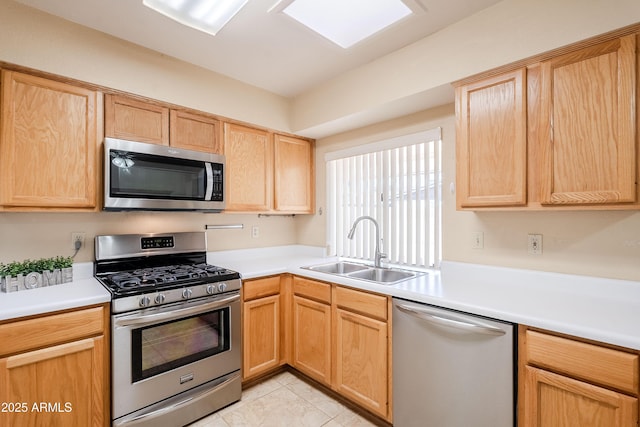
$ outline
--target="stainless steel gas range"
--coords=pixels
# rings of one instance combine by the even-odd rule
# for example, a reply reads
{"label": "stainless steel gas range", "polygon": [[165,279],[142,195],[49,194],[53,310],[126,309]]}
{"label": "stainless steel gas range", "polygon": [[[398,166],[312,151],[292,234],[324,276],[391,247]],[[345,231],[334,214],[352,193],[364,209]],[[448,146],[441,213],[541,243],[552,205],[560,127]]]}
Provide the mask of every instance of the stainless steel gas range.
{"label": "stainless steel gas range", "polygon": [[240,399],[241,387],[240,273],[206,264],[206,237],[204,232],[180,232],[182,233],[96,236],[94,275],[112,294],[111,336],[112,344],[112,426],[180,426],[185,425]]}

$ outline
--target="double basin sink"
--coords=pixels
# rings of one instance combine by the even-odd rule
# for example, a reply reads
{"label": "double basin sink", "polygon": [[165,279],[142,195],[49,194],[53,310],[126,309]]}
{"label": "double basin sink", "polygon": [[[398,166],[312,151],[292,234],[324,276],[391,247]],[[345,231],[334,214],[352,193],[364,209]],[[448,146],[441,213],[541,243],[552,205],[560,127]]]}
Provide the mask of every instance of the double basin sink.
{"label": "double basin sink", "polygon": [[392,285],[402,281],[416,277],[425,273],[400,269],[375,267],[368,265],[344,261],[334,262],[304,267],[304,269],[345,277],[373,282],[385,285]]}

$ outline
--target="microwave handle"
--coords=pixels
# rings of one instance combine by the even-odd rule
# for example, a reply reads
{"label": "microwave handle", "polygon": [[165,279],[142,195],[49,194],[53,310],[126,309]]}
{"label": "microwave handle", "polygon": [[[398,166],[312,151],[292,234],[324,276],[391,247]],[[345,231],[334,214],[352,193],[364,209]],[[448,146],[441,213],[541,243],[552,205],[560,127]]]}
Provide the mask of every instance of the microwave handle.
{"label": "microwave handle", "polygon": [[208,162],[205,162],[206,187],[205,194],[205,200],[208,201],[212,200],[213,191],[214,183],[213,175],[212,164]]}

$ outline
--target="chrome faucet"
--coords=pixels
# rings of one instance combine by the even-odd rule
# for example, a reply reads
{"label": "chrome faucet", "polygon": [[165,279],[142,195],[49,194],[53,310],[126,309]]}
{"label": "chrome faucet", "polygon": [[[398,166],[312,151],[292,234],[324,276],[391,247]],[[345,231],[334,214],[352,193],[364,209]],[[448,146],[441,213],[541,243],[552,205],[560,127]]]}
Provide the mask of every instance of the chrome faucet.
{"label": "chrome faucet", "polygon": [[376,237],[375,250],[375,254],[374,263],[375,267],[381,267],[381,259],[386,258],[386,254],[380,252],[380,239],[379,226],[377,222],[373,217],[369,216],[359,216],[354,222],[347,236],[351,241],[354,236],[357,224],[361,221],[367,219],[373,222],[375,229]]}

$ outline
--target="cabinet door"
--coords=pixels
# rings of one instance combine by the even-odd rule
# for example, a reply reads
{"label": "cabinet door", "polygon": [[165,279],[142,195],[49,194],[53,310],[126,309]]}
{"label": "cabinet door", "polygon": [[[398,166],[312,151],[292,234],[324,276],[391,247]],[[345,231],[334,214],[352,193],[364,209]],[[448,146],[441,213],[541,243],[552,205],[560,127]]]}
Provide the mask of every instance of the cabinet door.
{"label": "cabinet door", "polygon": [[105,136],[129,140],[165,145],[169,145],[169,108],[117,95],[105,95]]}
{"label": "cabinet door", "polygon": [[456,88],[457,182],[457,203],[459,208],[490,206],[516,206],[526,204],[527,149],[526,108],[526,69],[520,69],[502,75]]}
{"label": "cabinet door", "polygon": [[109,396],[103,385],[104,366],[103,353],[103,337],[96,337],[42,349],[0,359],[0,402],[13,405],[10,412],[0,412],[0,425],[11,426],[35,425],[40,426],[105,426],[104,399]]}
{"label": "cabinet door", "polygon": [[220,122],[213,118],[206,116],[179,110],[170,110],[170,145],[175,147],[192,150],[202,151],[211,153],[222,154],[223,150],[220,133]]}
{"label": "cabinet door", "polygon": [[249,378],[258,375],[278,366],[280,362],[280,294],[270,296],[243,303],[243,379]]}
{"label": "cabinet door", "polygon": [[224,148],[227,169],[226,180],[226,210],[229,211],[262,212],[271,210],[273,195],[272,191],[273,185],[273,142],[272,137],[268,132],[235,124],[225,123],[224,130]]}
{"label": "cabinet door", "polygon": [[632,397],[533,367],[527,366],[525,372],[525,402],[524,427],[636,427],[638,422],[638,403],[637,398]]}
{"label": "cabinet door", "polygon": [[10,71],[2,71],[2,113],[0,148],[0,204],[11,207],[84,208],[91,210],[96,207],[97,179],[96,152],[98,148],[97,122],[97,92],[68,84]]}
{"label": "cabinet door", "polygon": [[387,323],[337,308],[335,316],[335,380],[334,387],[338,392],[384,418],[388,417],[388,354]]}
{"label": "cabinet door", "polygon": [[313,213],[314,164],[313,145],[310,141],[275,134],[274,156],[275,160],[275,210],[284,212],[299,213]]}
{"label": "cabinet door", "polygon": [[329,305],[297,296],[293,296],[293,366],[304,373],[325,384],[329,385],[331,381],[331,309]]}
{"label": "cabinet door", "polygon": [[541,194],[543,204],[605,204],[637,201],[636,168],[638,157],[635,143],[636,133],[636,35],[632,35],[593,46],[543,62],[541,66],[541,130],[544,169]]}

